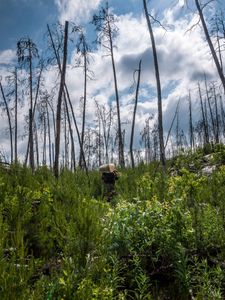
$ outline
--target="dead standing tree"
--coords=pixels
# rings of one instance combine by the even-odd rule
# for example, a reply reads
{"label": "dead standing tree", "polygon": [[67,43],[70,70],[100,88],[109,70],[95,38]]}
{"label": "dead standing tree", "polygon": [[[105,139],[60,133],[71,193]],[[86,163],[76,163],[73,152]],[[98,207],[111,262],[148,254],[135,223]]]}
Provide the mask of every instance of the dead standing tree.
{"label": "dead standing tree", "polygon": [[141,67],[141,61],[140,59],[139,66],[139,67],[137,71],[138,72],[138,76],[136,89],[135,98],[135,102],[133,114],[132,126],[131,130],[130,147],[130,155],[132,168],[134,168],[135,164],[134,162],[133,149],[133,145],[134,131],[135,125],[136,113],[138,100],[138,96],[140,83]]}
{"label": "dead standing tree", "polygon": [[84,30],[80,27],[75,25],[72,31],[78,33],[79,35],[77,45],[76,45],[78,57],[76,60],[76,67],[81,67],[83,68],[84,76],[84,87],[82,100],[83,100],[82,122],[81,138],[79,165],[81,169],[83,165],[82,161],[82,150],[84,147],[84,137],[85,131],[86,115],[87,95],[87,82],[88,78],[92,79],[93,72],[90,71],[88,67],[90,63],[90,48],[86,40],[85,33],[84,35]]}
{"label": "dead standing tree", "polygon": [[[69,107],[70,109],[72,114],[72,118],[74,123],[77,135],[80,148],[83,162],[84,162],[85,171],[88,177],[88,170],[85,157],[84,151],[82,146],[80,134],[78,128],[77,122],[75,116],[69,92],[65,81],[64,83],[64,92],[65,96],[64,98],[66,102],[68,100]],[[62,73],[62,68],[59,53],[59,48],[54,41],[52,33],[49,26],[47,25],[48,32],[50,40],[51,46],[53,50],[57,65],[58,65],[59,71],[61,75]],[[73,150],[72,151],[74,156],[73,157],[73,166],[74,170],[76,168],[75,159],[75,152],[74,143],[75,142],[71,141]]]}
{"label": "dead standing tree", "polygon": [[66,69],[67,53],[68,33],[68,21],[65,22],[64,37],[64,41],[63,56],[62,69],[61,74],[59,91],[58,96],[57,106],[56,123],[56,130],[55,147],[55,151],[54,170],[54,174],[57,179],[59,175],[59,161],[60,145],[60,141],[61,121],[61,112],[62,100],[65,82]]}
{"label": "dead standing tree", "polygon": [[201,90],[200,83],[198,83],[198,90],[200,102],[202,117],[202,123],[204,131],[204,144],[209,144],[209,140],[208,125],[206,121],[206,119],[203,103],[202,94]]}
{"label": "dead standing tree", "polygon": [[140,131],[141,137],[141,144],[144,143],[145,155],[145,161],[148,165],[151,162],[153,150],[151,148],[152,143],[151,138],[152,135],[150,131],[151,131],[151,127],[150,124],[153,119],[153,115],[152,115],[146,119],[145,122],[145,126],[141,132]]}
{"label": "dead standing tree", "polygon": [[14,147],[13,151],[14,155],[14,161],[16,164],[18,160],[17,149],[18,130],[18,120],[17,122],[18,116],[18,104],[19,100],[18,93],[18,81],[19,83],[17,72],[17,67],[15,67],[10,73],[12,74],[8,76],[7,75],[6,79],[8,83],[9,87],[9,91],[6,95],[13,99],[14,97],[13,109],[12,107],[14,119]]}
{"label": "dead standing tree", "polygon": [[112,107],[109,107],[107,111],[106,106],[98,104],[97,101],[95,101],[97,110],[97,115],[102,125],[103,134],[103,138],[105,151],[105,159],[106,163],[109,163],[109,146],[111,130],[113,119],[113,115],[114,115]]}
{"label": "dead standing tree", "polygon": [[15,93],[15,121],[14,138],[14,145],[15,158],[14,160],[16,164],[18,159],[17,149],[17,145],[18,129],[18,98],[18,83],[17,68],[15,68],[14,77]]}
{"label": "dead standing tree", "polygon": [[2,78],[0,78],[0,88],[3,100],[7,115],[9,127],[10,139],[11,158],[11,164],[13,161],[13,138],[12,127],[11,116],[9,106],[4,92],[3,87],[1,82]]}
{"label": "dead standing tree", "polygon": [[207,42],[215,64],[217,69],[218,74],[221,80],[223,87],[224,91],[225,89],[225,77],[218,57],[212,41],[210,36],[208,28],[203,14],[203,10],[212,0],[207,2],[206,4],[201,6],[199,0],[195,0],[195,2],[201,22]]}
{"label": "dead standing tree", "polygon": [[158,106],[158,131],[159,137],[160,155],[160,159],[164,172],[166,171],[165,146],[164,148],[163,126],[162,104],[161,86],[158,62],[157,52],[156,47],[153,30],[152,31],[151,17],[148,12],[148,10],[146,0],[143,0],[143,4],[148,28],[149,31],[152,48],[154,65],[156,82],[157,86]]}
{"label": "dead standing tree", "polygon": [[191,94],[189,90],[188,100],[189,112],[189,134],[190,142],[191,152],[194,148],[194,140],[193,127],[193,123],[192,108],[192,103]]}
{"label": "dead standing tree", "polygon": [[[33,128],[36,128],[35,131],[35,136],[37,136],[37,129],[35,122],[35,113],[38,100],[38,98],[40,91],[41,82],[42,78],[42,74],[44,67],[44,61],[41,59],[40,59],[38,67],[37,66],[36,71],[38,71],[38,76],[37,81],[35,94],[32,112]],[[30,144],[30,140],[31,136],[29,134],[27,148],[25,159],[25,163],[23,164],[27,165],[28,156],[29,154]],[[36,143],[36,148],[38,153],[38,147]],[[34,140],[37,142],[39,140],[35,138]]]}
{"label": "dead standing tree", "polygon": [[118,138],[119,158],[119,163],[121,167],[125,166],[124,154],[124,150],[123,137],[121,128],[120,107],[117,79],[115,63],[114,54],[114,40],[118,32],[118,29],[115,24],[115,16],[109,12],[108,3],[106,3],[106,8],[101,8],[99,15],[94,15],[92,22],[96,27],[96,29],[99,33],[97,38],[97,42],[99,42],[106,50],[109,54],[111,58],[113,73],[115,92],[116,104],[117,109],[118,131]]}
{"label": "dead standing tree", "polygon": [[211,23],[212,29],[211,27],[211,32],[212,36],[216,39],[217,48],[216,51],[217,51],[220,64],[223,73],[224,71],[223,63],[223,59],[224,45],[225,31],[225,27],[224,12],[221,10],[220,12],[215,14],[216,15],[212,17]]}
{"label": "dead standing tree", "polygon": [[[18,84],[19,80],[17,74],[17,67],[16,67],[11,71],[10,72],[11,74],[5,78],[8,84],[9,90],[8,90],[6,95],[6,99],[9,99],[9,102],[14,100],[14,103],[12,103],[12,107],[11,110],[9,108],[9,112],[12,110],[12,118],[10,115],[12,123],[11,125],[14,132],[14,147],[13,151],[14,155],[14,161],[16,164],[18,160],[17,155],[17,149],[18,129],[17,131],[18,125],[17,117],[18,113],[18,105],[19,101],[18,92]],[[13,125],[13,121],[12,119],[14,116],[14,127]]]}
{"label": "dead standing tree", "polygon": [[37,57],[38,57],[38,50],[35,43],[29,38],[23,38],[18,41],[17,46],[17,52],[18,62],[22,65],[20,66],[28,67],[29,81],[29,94],[30,98],[29,119],[29,133],[28,142],[30,151],[29,154],[29,160],[32,171],[34,171],[35,166],[34,165],[34,152],[33,131],[33,59]]}

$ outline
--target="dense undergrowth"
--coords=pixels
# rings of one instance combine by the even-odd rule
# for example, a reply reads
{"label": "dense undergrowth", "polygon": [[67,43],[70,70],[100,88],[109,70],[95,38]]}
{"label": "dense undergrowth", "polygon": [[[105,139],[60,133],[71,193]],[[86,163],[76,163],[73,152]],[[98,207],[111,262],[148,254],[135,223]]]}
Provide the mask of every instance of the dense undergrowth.
{"label": "dense undergrowth", "polygon": [[[121,170],[117,186],[118,194],[110,204],[102,197],[103,192],[99,173],[95,171],[90,172],[90,185],[85,174],[77,171],[74,175],[65,169],[60,177],[57,181],[47,168],[41,167],[33,176],[29,169],[16,165],[7,170],[3,166],[0,170],[0,299],[44,299],[48,300],[55,299],[181,299],[225,299],[225,164],[225,148],[220,145],[212,149],[200,149],[193,154],[182,154],[168,162],[168,175],[163,179],[156,162],[148,166],[142,165],[134,169]],[[209,153],[207,163],[217,167],[210,177],[201,173],[206,160],[205,155]]]}

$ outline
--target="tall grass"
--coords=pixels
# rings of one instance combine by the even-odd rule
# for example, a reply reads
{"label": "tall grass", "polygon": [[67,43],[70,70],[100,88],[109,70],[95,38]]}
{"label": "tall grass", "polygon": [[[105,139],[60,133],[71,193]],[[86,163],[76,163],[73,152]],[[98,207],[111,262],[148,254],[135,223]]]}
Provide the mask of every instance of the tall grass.
{"label": "tall grass", "polygon": [[30,170],[19,165],[13,166],[8,170],[0,168],[0,299],[140,299],[223,299],[225,295],[225,277],[224,272],[225,246],[225,206],[224,202],[225,186],[225,169],[222,164],[224,149],[219,147],[213,155],[213,163],[217,165],[217,170],[209,177],[201,175],[201,164],[204,155],[204,151],[177,157],[169,162],[169,175],[164,180],[162,193],[161,172],[157,171],[157,163],[147,166],[143,164],[134,169],[121,170],[116,188],[118,193],[110,204],[104,199],[100,174],[96,171],[90,172],[90,181],[82,171],[73,173],[64,169],[57,181],[47,167],[39,168],[33,176]]}

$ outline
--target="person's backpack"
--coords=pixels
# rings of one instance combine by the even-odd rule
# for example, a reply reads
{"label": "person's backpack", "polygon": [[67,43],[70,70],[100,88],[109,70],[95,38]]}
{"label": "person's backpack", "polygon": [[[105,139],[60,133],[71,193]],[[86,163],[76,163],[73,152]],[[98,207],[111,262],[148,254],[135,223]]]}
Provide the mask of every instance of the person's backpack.
{"label": "person's backpack", "polygon": [[115,180],[119,178],[116,178],[116,176],[114,172],[103,172],[102,174],[102,178],[105,183],[115,183]]}

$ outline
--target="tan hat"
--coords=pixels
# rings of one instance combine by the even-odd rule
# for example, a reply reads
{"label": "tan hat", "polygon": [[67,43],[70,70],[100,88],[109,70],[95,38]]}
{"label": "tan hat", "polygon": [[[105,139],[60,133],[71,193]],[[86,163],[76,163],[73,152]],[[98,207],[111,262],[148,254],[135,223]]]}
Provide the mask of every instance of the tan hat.
{"label": "tan hat", "polygon": [[106,172],[114,172],[116,169],[115,165],[111,163],[112,164],[105,164],[100,166],[99,169],[99,170],[101,173]]}

